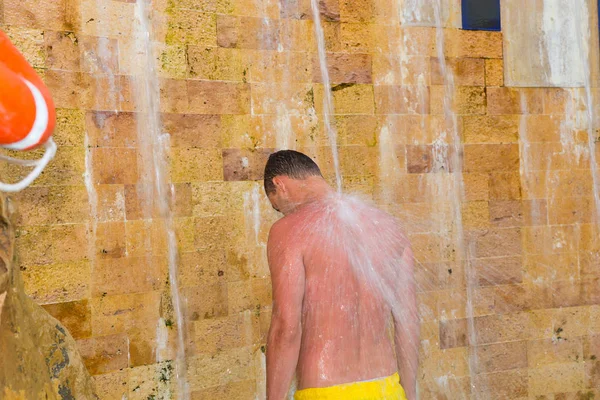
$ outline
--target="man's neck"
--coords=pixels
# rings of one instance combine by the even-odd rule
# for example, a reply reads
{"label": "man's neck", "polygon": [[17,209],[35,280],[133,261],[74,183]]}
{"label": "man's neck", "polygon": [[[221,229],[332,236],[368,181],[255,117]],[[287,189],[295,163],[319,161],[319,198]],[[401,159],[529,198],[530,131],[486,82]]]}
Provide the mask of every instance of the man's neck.
{"label": "man's neck", "polygon": [[297,205],[295,209],[301,208],[306,205],[317,201],[321,201],[328,196],[333,193],[333,189],[329,185],[323,178],[317,177],[312,177],[307,179],[306,179],[300,187],[300,190],[298,194],[298,200],[296,203]]}

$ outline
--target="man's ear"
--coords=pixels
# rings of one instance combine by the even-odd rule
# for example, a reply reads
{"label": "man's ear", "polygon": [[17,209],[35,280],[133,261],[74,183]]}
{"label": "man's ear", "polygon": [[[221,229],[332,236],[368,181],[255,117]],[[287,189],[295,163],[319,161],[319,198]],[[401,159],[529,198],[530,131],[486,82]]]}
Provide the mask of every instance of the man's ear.
{"label": "man's ear", "polygon": [[281,193],[285,193],[287,188],[286,189],[285,180],[281,178],[283,177],[277,176],[273,178],[273,183],[278,191]]}

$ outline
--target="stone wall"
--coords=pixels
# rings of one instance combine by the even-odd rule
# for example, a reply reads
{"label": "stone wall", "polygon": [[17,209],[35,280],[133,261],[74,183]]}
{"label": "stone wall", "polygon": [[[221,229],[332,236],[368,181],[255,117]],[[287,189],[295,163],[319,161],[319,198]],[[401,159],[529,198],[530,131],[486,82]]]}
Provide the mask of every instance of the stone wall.
{"label": "stone wall", "polygon": [[[505,87],[502,33],[456,30],[456,7],[444,8],[448,27],[439,32],[430,26],[435,17],[429,9],[420,20],[411,12],[398,13],[396,7],[414,3],[379,0],[326,0],[320,2],[335,111],[334,119],[345,189],[361,192],[403,219],[419,260],[420,306],[422,322],[422,399],[467,398],[472,390],[477,398],[518,399],[572,399],[600,395],[600,263],[586,118],[587,95],[583,89]],[[264,392],[264,344],[270,316],[270,286],[264,248],[269,226],[277,217],[262,194],[260,179],[265,159],[272,148],[293,147],[313,156],[333,182],[333,162],[323,121],[323,91],[309,1],[209,0],[155,0],[154,30],[162,123],[171,137],[170,174],[176,198],[172,205],[178,241],[180,287],[186,303],[186,345],[189,383],[193,399],[253,399]],[[177,326],[170,297],[165,229],[142,177],[146,174],[135,116],[139,108],[134,89],[144,64],[136,51],[135,1],[127,0],[0,0],[0,24],[43,76],[58,105],[57,158],[32,187],[16,196],[20,210],[17,254],[28,294],[66,325],[76,339],[102,399],[132,399],[171,398],[177,390],[173,371]],[[464,198],[457,210],[450,207],[461,182],[453,164],[452,132],[460,137]],[[476,343],[470,343],[466,282],[471,280]],[[452,99],[456,125],[447,115],[443,99]],[[470,386],[469,354],[479,357]],[[454,72],[455,89],[449,86],[443,66]],[[398,16],[411,16],[410,24],[399,28]],[[2,166],[2,174],[17,177],[18,171]]]}

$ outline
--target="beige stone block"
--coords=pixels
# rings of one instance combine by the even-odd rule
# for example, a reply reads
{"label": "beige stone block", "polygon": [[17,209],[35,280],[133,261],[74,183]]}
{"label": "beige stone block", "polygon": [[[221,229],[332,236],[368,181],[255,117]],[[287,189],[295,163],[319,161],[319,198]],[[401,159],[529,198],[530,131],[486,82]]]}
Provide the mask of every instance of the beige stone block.
{"label": "beige stone block", "polygon": [[252,346],[253,344],[258,343],[259,335],[259,321],[257,316],[251,311],[247,311],[242,314],[234,315],[224,318],[206,319],[194,322],[194,330],[196,349],[198,353],[204,353],[215,354],[221,351],[236,348]]}
{"label": "beige stone block", "polygon": [[473,391],[476,396],[480,396],[485,395],[494,400],[509,399],[516,399],[527,398],[528,392],[528,375],[526,369],[515,369],[517,370],[504,371],[486,374],[482,374],[475,377],[473,383],[474,386]]}
{"label": "beige stone block", "polygon": [[15,247],[15,253],[19,263],[22,265],[36,265],[49,264],[54,261],[54,253],[52,243],[52,226],[31,226],[19,229],[16,234]]}
{"label": "beige stone block", "polygon": [[513,172],[491,172],[489,184],[490,199],[499,200],[513,200],[521,198],[521,182],[519,172],[515,171]]}
{"label": "beige stone block", "polygon": [[406,53],[409,55],[419,55],[424,56],[437,57],[436,34],[436,30],[429,27],[414,27],[404,27],[402,32],[403,34],[403,40],[405,44]]}
{"label": "beige stone block", "polygon": [[81,58],[80,67],[82,71],[91,74],[124,73],[119,62],[119,56],[120,52],[126,53],[125,49],[120,50],[119,41],[115,38],[88,36],[80,35],[78,39],[80,47],[80,56]]}
{"label": "beige stone block", "polygon": [[185,79],[187,75],[188,65],[187,60],[186,47],[182,45],[168,45],[160,43],[154,45],[154,56],[157,69],[157,75],[161,77],[180,79]]}
{"label": "beige stone block", "polygon": [[489,229],[470,230],[466,235],[467,240],[470,245],[470,254],[478,258],[485,257],[508,256],[512,256],[521,254],[521,228],[491,228]]}
{"label": "beige stone block", "polygon": [[122,258],[99,260],[95,263],[92,275],[92,296],[97,297],[107,295],[112,295],[147,292],[163,289],[168,278],[168,272],[167,259],[160,257],[155,257],[139,258],[128,257]]}
{"label": "beige stone block", "polygon": [[91,311],[88,300],[83,300],[63,303],[47,304],[42,307],[52,316],[58,320],[68,329],[70,334],[76,339],[86,338],[91,336]]}
{"label": "beige stone block", "polygon": [[94,83],[89,75],[80,73],[55,70],[48,70],[45,74],[44,82],[52,95],[56,107],[63,108],[92,108],[93,101],[92,99],[94,88]]}
{"label": "beige stone block", "polygon": [[128,294],[109,296],[109,295],[92,298],[91,302],[92,318],[92,330],[93,336],[99,336],[115,334],[133,331],[138,327],[143,326],[150,326],[153,332],[155,331],[157,322],[159,318],[161,296],[161,292],[146,292],[144,293]]}
{"label": "beige stone block", "polygon": [[169,14],[165,43],[169,45],[179,45],[183,44],[192,45],[200,45],[217,46],[217,19],[216,15],[208,12],[199,12],[199,11],[176,8]]}
{"label": "beige stone block", "polygon": [[372,55],[373,71],[373,83],[380,85],[419,85],[426,86],[430,81],[430,67],[431,63],[429,57],[415,56],[405,56],[401,58],[397,55],[388,51],[377,52]]}
{"label": "beige stone block", "polygon": [[484,228],[490,225],[490,221],[491,217],[490,213],[490,209],[487,201],[475,201],[471,202],[465,203],[462,206],[462,218],[463,226],[468,229],[471,228]]}
{"label": "beige stone block", "polygon": [[539,280],[571,280],[579,278],[579,268],[578,255],[575,253],[563,253],[559,254],[527,256],[524,259],[524,267],[527,279],[532,281]]}
{"label": "beige stone block", "polygon": [[[455,86],[485,86],[485,63],[483,59],[479,58],[449,58],[445,60],[445,67],[447,72],[453,74]],[[443,73],[443,68],[442,61],[438,58],[431,58],[431,85],[442,85],[446,84],[446,78]]]}
{"label": "beige stone block", "polygon": [[485,86],[504,86],[504,63],[502,59],[485,59]]}
{"label": "beige stone block", "polygon": [[80,50],[77,36],[71,32],[59,32],[47,31],[43,35],[46,53],[46,67],[54,69],[61,69],[75,71],[79,71],[80,67]]}
{"label": "beige stone block", "polygon": [[189,108],[192,113],[211,114],[245,114],[250,112],[250,85],[240,83],[220,82],[198,81],[187,81],[187,87],[189,102]]}
{"label": "beige stone block", "polygon": [[547,365],[579,362],[583,359],[582,348],[582,340],[579,338],[573,338],[568,340],[560,339],[544,339],[531,341],[527,343],[527,358],[530,368],[538,368]]}
{"label": "beige stone block", "polygon": [[240,382],[255,378],[255,365],[253,356],[250,348],[244,348],[234,349],[222,352],[214,356],[210,355],[201,355],[188,360],[188,369],[190,390],[194,392],[218,386],[222,386],[236,382]]}
{"label": "beige stone block", "polygon": [[375,105],[377,114],[425,114],[429,113],[430,107],[430,94],[427,88],[419,86],[403,86],[377,85],[374,88]]}
{"label": "beige stone block", "polygon": [[539,89],[519,89],[500,87],[487,87],[487,104],[488,114],[492,115],[509,114],[542,114],[544,102],[543,90]]}
{"label": "beige stone block", "polygon": [[460,125],[465,143],[514,143],[518,142],[519,134],[519,128],[520,120],[518,116],[509,115],[511,116],[465,116],[460,119]]}
{"label": "beige stone block", "polygon": [[[348,83],[368,84],[372,82],[372,60],[370,54],[327,53],[326,57],[327,67],[331,84]],[[317,56],[313,56],[312,77],[313,82],[323,83],[322,74],[320,67],[320,62]]]}
{"label": "beige stone block", "polygon": [[464,173],[463,176],[463,181],[465,193],[465,201],[489,200],[489,175],[482,173]]}
{"label": "beige stone block", "polygon": [[178,270],[180,287],[184,287],[199,286],[224,281],[232,280],[235,274],[230,274],[231,266],[227,264],[226,260],[225,251],[218,249],[213,250],[209,250],[189,252],[182,253],[180,257],[180,262]]}
{"label": "beige stone block", "polygon": [[242,50],[218,47],[202,46],[197,46],[191,45],[187,47],[187,52],[188,74],[192,78],[218,80],[237,81],[242,81],[246,79],[248,74],[247,68],[242,57]]}
{"label": "beige stone block", "polygon": [[85,129],[89,139],[89,145],[93,147],[135,147],[137,144],[137,126],[136,117],[134,113],[96,112],[87,112],[85,116]]}
{"label": "beige stone block", "polygon": [[491,225],[501,227],[517,227],[523,225],[523,218],[524,214],[522,202],[517,200],[504,200],[500,201],[493,201],[489,203],[489,216]]}
{"label": "beige stone block", "polygon": [[376,2],[372,0],[342,0],[339,5],[340,15],[340,19],[344,22],[370,22],[373,18],[373,11]]}
{"label": "beige stone block", "polygon": [[111,372],[126,368],[128,364],[129,345],[127,336],[124,334],[112,335],[79,340],[78,345],[85,364],[90,374],[95,375]]}
{"label": "beige stone block", "polygon": [[71,109],[56,109],[56,125],[53,137],[58,146],[83,146],[84,141],[85,119],[85,113],[83,110]]}
{"label": "beige stone block", "polygon": [[[27,29],[31,27],[22,27],[3,25],[3,31],[9,38],[13,44],[21,53],[27,61],[35,68],[44,68],[46,64],[47,53],[45,48],[44,33],[42,29]],[[20,5],[15,0],[14,6],[19,7]]]}
{"label": "beige stone block", "polygon": [[335,112],[341,114],[373,114],[374,108],[373,87],[369,85],[361,85],[358,84],[347,87],[338,86],[338,90],[333,86],[332,91]]}
{"label": "beige stone block", "polygon": [[93,376],[97,394],[102,400],[120,400],[127,395],[128,389],[128,375],[126,370]]}
{"label": "beige stone block", "polygon": [[191,393],[191,400],[209,400],[221,398],[232,400],[247,400],[253,398],[257,384],[255,380],[245,380],[247,381],[232,382],[225,385],[212,387]]}
{"label": "beige stone block", "polygon": [[373,115],[344,115],[344,116],[335,116],[335,127],[337,132],[339,145],[367,145],[375,143],[379,134],[378,119]]}
{"label": "beige stone block", "polygon": [[70,224],[68,225],[56,225],[51,227],[51,248],[53,261],[58,263],[69,262],[75,262],[82,261],[88,258],[89,254],[88,237],[88,229],[86,225],[82,224]]}
{"label": "beige stone block", "polygon": [[585,389],[585,371],[583,363],[573,362],[554,365],[550,365],[534,369],[529,369],[529,393],[535,395],[575,391]]}
{"label": "beige stone block", "polygon": [[260,278],[243,281],[233,282],[228,283],[228,294],[229,312],[230,314],[237,313],[244,311],[251,311],[259,313],[262,308],[267,307],[271,305],[271,283],[269,278]]}
{"label": "beige stone block", "polygon": [[368,53],[372,51],[373,45],[373,37],[371,31],[372,24],[358,23],[342,23],[340,30],[341,47],[344,52],[353,53]]}
{"label": "beige stone block", "polygon": [[[245,17],[237,17],[226,15],[217,15],[216,22],[216,31],[217,37],[216,43],[220,47],[249,49],[278,50],[280,28],[278,20],[269,20],[261,18]],[[213,44],[211,43],[200,43],[203,44]]]}
{"label": "beige stone block", "polygon": [[530,316],[526,313],[513,313],[509,314],[504,314],[484,316],[478,317],[474,319],[474,323],[476,332],[476,336],[478,344],[484,344],[506,342],[511,341],[528,340],[531,336],[531,331],[533,324]]}
{"label": "beige stone block", "polygon": [[175,371],[175,364],[171,361],[164,361],[164,362],[134,367],[127,369],[128,389],[127,398],[131,400],[146,400],[150,397],[164,397],[177,396],[177,390]]}
{"label": "beige stone block", "polygon": [[192,182],[216,180],[223,180],[223,168],[221,150],[211,150],[192,148],[173,148],[171,158],[171,178],[173,182]]}
{"label": "beige stone block", "polygon": [[588,223],[592,222],[595,205],[594,204],[594,199],[590,197],[566,197],[564,198],[556,199],[548,204],[548,217],[549,223],[555,225],[581,223]]}
{"label": "beige stone block", "polygon": [[487,345],[476,347],[477,360],[476,364],[477,372],[482,373],[489,373],[493,372],[527,368],[528,358],[527,347],[529,342],[523,341],[510,342]]}
{"label": "beige stone block", "polygon": [[491,144],[464,145],[464,169],[468,172],[493,172],[518,170],[519,166],[519,146],[516,144],[505,144],[501,145]]}
{"label": "beige stone block", "polygon": [[313,82],[313,76],[320,77],[320,70],[318,64],[313,70],[314,61],[306,52],[300,51],[293,47],[289,50],[284,51],[262,50],[243,50],[242,62],[244,66],[243,75],[242,79],[251,82],[274,83],[276,82],[286,86],[289,82],[304,83]]}
{"label": "beige stone block", "polygon": [[129,38],[134,36],[135,25],[131,22],[135,20],[135,4],[130,2],[113,2],[109,3],[103,2],[99,5],[96,1],[90,0],[80,0],[81,13],[77,16],[82,20],[81,29],[82,33],[87,35],[94,36],[121,38]]}
{"label": "beige stone block", "polygon": [[471,267],[476,283],[481,286],[496,285],[500,285],[520,283],[522,279],[523,270],[521,257],[510,257],[488,258],[484,258],[473,260]]}
{"label": "beige stone block", "polygon": [[78,2],[71,0],[60,0],[53,2],[41,4],[33,0],[21,1],[6,0],[4,3],[4,20],[6,24],[13,25],[39,28],[43,29],[62,30],[74,31],[78,30],[80,21],[78,13],[79,9]]}
{"label": "beige stone block", "polygon": [[25,291],[40,304],[54,303],[72,301],[78,300],[89,297],[90,291],[90,278],[91,272],[89,262],[85,261],[78,262],[26,267],[23,271],[23,276]]}
{"label": "beige stone block", "polygon": [[183,288],[182,294],[187,303],[187,312],[191,321],[228,316],[228,295],[227,284],[224,280],[217,283],[203,284],[198,286]]}
{"label": "beige stone block", "polygon": [[447,56],[452,57],[498,58],[502,58],[503,52],[503,40],[501,32],[476,31],[453,29],[445,30],[446,40],[446,50]]}

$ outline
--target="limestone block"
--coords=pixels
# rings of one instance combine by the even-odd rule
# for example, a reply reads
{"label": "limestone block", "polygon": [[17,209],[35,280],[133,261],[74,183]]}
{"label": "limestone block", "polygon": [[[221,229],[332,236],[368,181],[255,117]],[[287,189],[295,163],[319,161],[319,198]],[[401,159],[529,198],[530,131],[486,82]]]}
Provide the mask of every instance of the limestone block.
{"label": "limestone block", "polygon": [[[449,58],[445,60],[448,73],[452,73],[454,77],[454,83],[458,86],[485,86],[485,60],[480,58]],[[442,68],[442,64],[439,58],[431,58],[431,85],[441,85],[445,84],[445,79]]]}
{"label": "limestone block", "polygon": [[489,200],[489,175],[482,173],[464,173],[463,176],[463,182],[465,193],[465,201],[485,200]]}
{"label": "limestone block", "polygon": [[492,258],[484,258],[473,260],[473,263],[471,267],[477,284],[481,286],[498,285],[513,284],[522,282],[523,269],[521,257],[509,256],[508,257]]}
{"label": "limestone block", "polygon": [[376,171],[377,165],[377,159],[378,149],[374,147],[358,146],[345,146],[340,149],[339,155],[340,159],[341,171],[343,175],[371,175]]}
{"label": "limestone block", "polygon": [[[566,3],[560,0],[539,0],[530,2],[525,5],[513,0],[505,0],[502,7],[502,16],[506,57],[505,77],[507,85],[536,87],[553,86],[584,86],[586,66],[591,71],[598,69],[598,43],[597,30],[589,27],[597,26],[596,2],[585,0],[579,0],[575,3]],[[524,18],[535,14],[536,18]],[[530,54],[530,57],[523,57],[522,54]]]}
{"label": "limestone block", "polygon": [[138,178],[137,165],[137,152],[135,149],[123,148],[96,148],[91,150],[92,155],[93,175],[94,182],[98,184],[132,184],[136,183]]}
{"label": "limestone block", "polygon": [[26,267],[23,273],[24,287],[26,292],[39,304],[54,303],[79,300],[90,296],[90,286],[91,266],[88,261],[80,261],[68,263]]}
{"label": "limestone block", "polygon": [[219,180],[223,179],[223,168],[221,151],[213,149],[208,150],[204,149],[190,148],[173,148],[171,156],[171,177],[173,182],[193,182],[215,180]]}
{"label": "limestone block", "polygon": [[477,358],[478,372],[485,372],[489,373],[493,372],[527,368],[528,364],[528,351],[527,353],[528,342],[524,341],[508,342],[481,346],[476,348]]}
{"label": "limestone block", "polygon": [[[133,293],[148,292],[164,289],[168,271],[167,260],[161,257],[154,256],[154,257],[142,258],[128,257],[100,260],[96,261],[92,275],[92,296],[113,295]],[[141,278],[133,280],[127,278],[134,276]]]}
{"label": "limestone block", "polygon": [[[417,0],[403,0],[398,3],[400,18],[400,22],[405,25],[437,26],[439,24],[446,27],[449,26],[458,28],[462,26],[461,19],[461,7],[459,1],[453,0],[438,3],[432,2],[421,2]],[[439,4],[439,9],[436,11],[436,4]]]}
{"label": "limestone block", "polygon": [[91,308],[87,299],[64,303],[46,304],[43,307],[50,315],[58,320],[68,329],[70,334],[76,339],[81,339],[91,337]]}
{"label": "limestone block", "polygon": [[521,233],[520,228],[492,228],[488,229],[482,229],[469,231],[467,235],[467,240],[470,246],[471,255],[477,258],[482,257],[511,256],[521,254]]}
{"label": "limestone block", "polygon": [[127,371],[127,370],[98,375],[93,377],[95,384],[97,393],[100,399],[107,400],[120,400],[127,395],[128,389],[128,382]]}
{"label": "limestone block", "polygon": [[245,347],[222,352],[214,356],[210,355],[200,355],[188,360],[188,373],[191,378],[189,381],[191,392],[198,391],[218,386],[222,386],[233,383],[246,381],[250,379],[255,379],[256,374],[254,360],[251,348]]}
{"label": "limestone block", "polygon": [[[167,254],[167,241],[164,222],[165,221],[155,217],[153,220],[144,220],[126,221],[125,226],[126,232],[125,237],[127,249],[127,255],[137,257],[144,257],[150,254],[163,256]],[[120,238],[121,242],[124,239]]]}
{"label": "limestone block", "polygon": [[78,36],[71,32],[62,32],[46,31],[44,34],[44,41],[46,53],[46,67],[54,69],[61,69],[73,71],[80,71],[80,49]]}
{"label": "limestone block", "polygon": [[485,59],[485,86],[504,86],[504,63],[502,59]]}
{"label": "limestone block", "polygon": [[183,289],[182,293],[187,302],[187,312],[190,320],[195,321],[201,319],[228,316],[228,302],[227,282],[217,282],[219,283],[204,284]]}
{"label": "limestone block", "polygon": [[520,118],[517,116],[505,116],[465,116],[460,119],[460,125],[462,129],[462,133],[465,143],[518,143]]}
{"label": "limestone block", "polygon": [[246,381],[232,382],[224,385],[211,387],[203,390],[194,391],[191,395],[193,400],[210,400],[220,398],[226,398],[232,400],[244,400],[248,398],[248,393],[255,393],[256,389],[256,380],[244,380]]}
{"label": "limestone block", "polygon": [[232,48],[201,46],[195,46],[191,45],[187,47],[187,54],[188,72],[190,78],[235,81],[242,81],[246,78],[248,66],[243,63],[243,50]]}
{"label": "limestone block", "polygon": [[519,166],[519,146],[515,144],[496,145],[476,144],[464,146],[464,169],[468,172],[492,172],[518,170]]}
{"label": "limestone block", "polygon": [[376,85],[374,88],[376,114],[427,114],[429,111],[429,104],[430,94],[427,88],[419,86],[402,86]]}
{"label": "limestone block", "polygon": [[80,48],[80,58],[81,56],[80,67],[83,72],[94,74],[101,74],[123,72],[122,67],[119,63],[119,52],[125,53],[125,49],[119,50],[119,44],[118,40],[114,38],[92,36],[78,35],[78,44]]}
{"label": "limestone block", "polygon": [[85,114],[82,110],[66,109],[57,109],[57,121],[55,130],[52,137],[59,146],[83,146],[84,140],[84,135],[81,134],[85,128]]}
{"label": "limestone block", "polygon": [[488,206],[488,201],[475,201],[471,202],[463,203],[462,208],[462,223],[465,228],[484,228],[490,226],[490,220],[493,220],[491,206]]}
{"label": "limestone block", "polygon": [[217,17],[214,13],[202,12],[178,8],[171,10],[168,16],[168,25],[165,39],[165,43],[169,45],[182,45],[180,44],[217,46],[217,27],[218,29]]}
{"label": "limestone block", "polygon": [[334,106],[336,113],[345,114],[373,114],[373,108],[374,104],[373,97],[373,88],[368,85],[351,85],[353,86],[345,87],[339,86],[338,89],[332,87]]}
{"label": "limestone block", "polygon": [[239,149],[223,149],[223,172],[225,181],[254,180],[262,179],[264,171],[264,167],[269,155],[274,151],[271,149],[258,149],[254,151]]}
{"label": "limestone block", "polygon": [[191,98],[188,94],[188,88],[185,80],[159,78],[160,102],[161,111],[169,113],[184,113],[189,111],[192,107]]}
{"label": "limestone block", "polygon": [[31,27],[61,31],[76,31],[80,28],[79,11],[80,6],[78,1],[70,0],[61,0],[40,4],[36,1],[32,0],[21,1],[7,0],[4,3],[4,17],[5,23],[11,25]]}
{"label": "limestone block", "polygon": [[523,225],[523,206],[520,200],[507,201],[494,201],[489,203],[490,216],[490,221],[493,226],[504,227],[514,227]]}
{"label": "limestone block", "polygon": [[503,37],[501,32],[479,31],[475,31],[455,29],[449,29],[445,31],[446,55],[450,57],[496,58],[502,58],[503,54]]}
{"label": "limestone block", "polygon": [[544,98],[542,90],[534,89],[519,89],[500,87],[487,87],[487,100],[488,114],[492,115],[505,114],[541,114],[543,111]]}
{"label": "limestone block", "polygon": [[228,296],[229,314],[232,314],[248,310],[259,312],[263,308],[271,305],[271,285],[270,278],[261,278],[257,279],[254,279],[236,282],[232,282],[228,283]]}
{"label": "limestone block", "polygon": [[187,81],[187,90],[189,98],[189,105],[190,111],[194,113],[211,114],[245,114],[250,112],[250,86],[242,83],[219,82],[199,81]]}
{"label": "limestone block", "polygon": [[529,370],[529,393],[536,395],[540,395],[548,393],[575,391],[585,389],[584,379],[585,375],[584,364],[576,362],[570,362],[546,366]]}
{"label": "limestone block", "polygon": [[529,392],[528,387],[528,378],[527,369],[522,368],[508,371],[504,371],[486,374],[482,374],[475,377],[473,385],[476,386],[472,389],[476,396],[489,395],[490,399],[497,400],[509,398],[513,399],[526,398]]}
{"label": "limestone block", "polygon": [[371,30],[372,24],[356,23],[343,23],[340,28],[340,33],[341,47],[344,52],[353,53],[367,53],[372,51],[374,44],[374,39]]}
{"label": "limestone block", "polygon": [[94,337],[124,333],[134,330],[138,327],[143,326],[151,326],[155,327],[156,322],[159,318],[159,311],[161,299],[161,292],[146,292],[142,293],[95,297],[91,299],[92,323],[92,333]]}
{"label": "limestone block", "polygon": [[[235,17],[227,15],[218,15],[216,21],[216,44],[220,47],[250,49],[277,50],[280,43],[280,28],[278,20],[266,20],[261,18],[243,17]],[[209,45],[212,43],[200,43]]]}
{"label": "limestone block", "polygon": [[126,334],[119,334],[117,335],[111,335],[80,340],[78,343],[84,362],[90,373],[95,375],[122,369],[128,366],[129,343]]}
{"label": "limestone block", "polygon": [[223,350],[251,346],[259,341],[259,321],[257,316],[251,311],[243,313],[224,318],[206,319],[194,322],[194,332],[197,351],[201,353],[215,354]]}
{"label": "limestone block", "polygon": [[[371,83],[372,77],[372,67],[371,56],[367,54],[328,53],[326,56],[327,66],[329,73],[329,79],[332,84],[347,83],[359,83],[366,84]],[[313,73],[313,82],[322,83],[322,76],[318,58],[314,56],[312,69]]]}
{"label": "limestone block", "polygon": [[261,50],[243,50],[242,63],[239,69],[242,77],[239,80],[246,80],[250,82],[275,83],[280,83],[287,86],[290,82],[299,83],[307,83],[313,81],[312,76],[321,70],[313,71],[313,65],[312,58],[306,56],[306,53],[297,51],[296,47],[283,51]]}
{"label": "limestone block", "polygon": [[173,147],[186,147],[221,148],[221,115],[177,114],[163,114],[162,119],[164,129],[170,136],[170,145]]}

